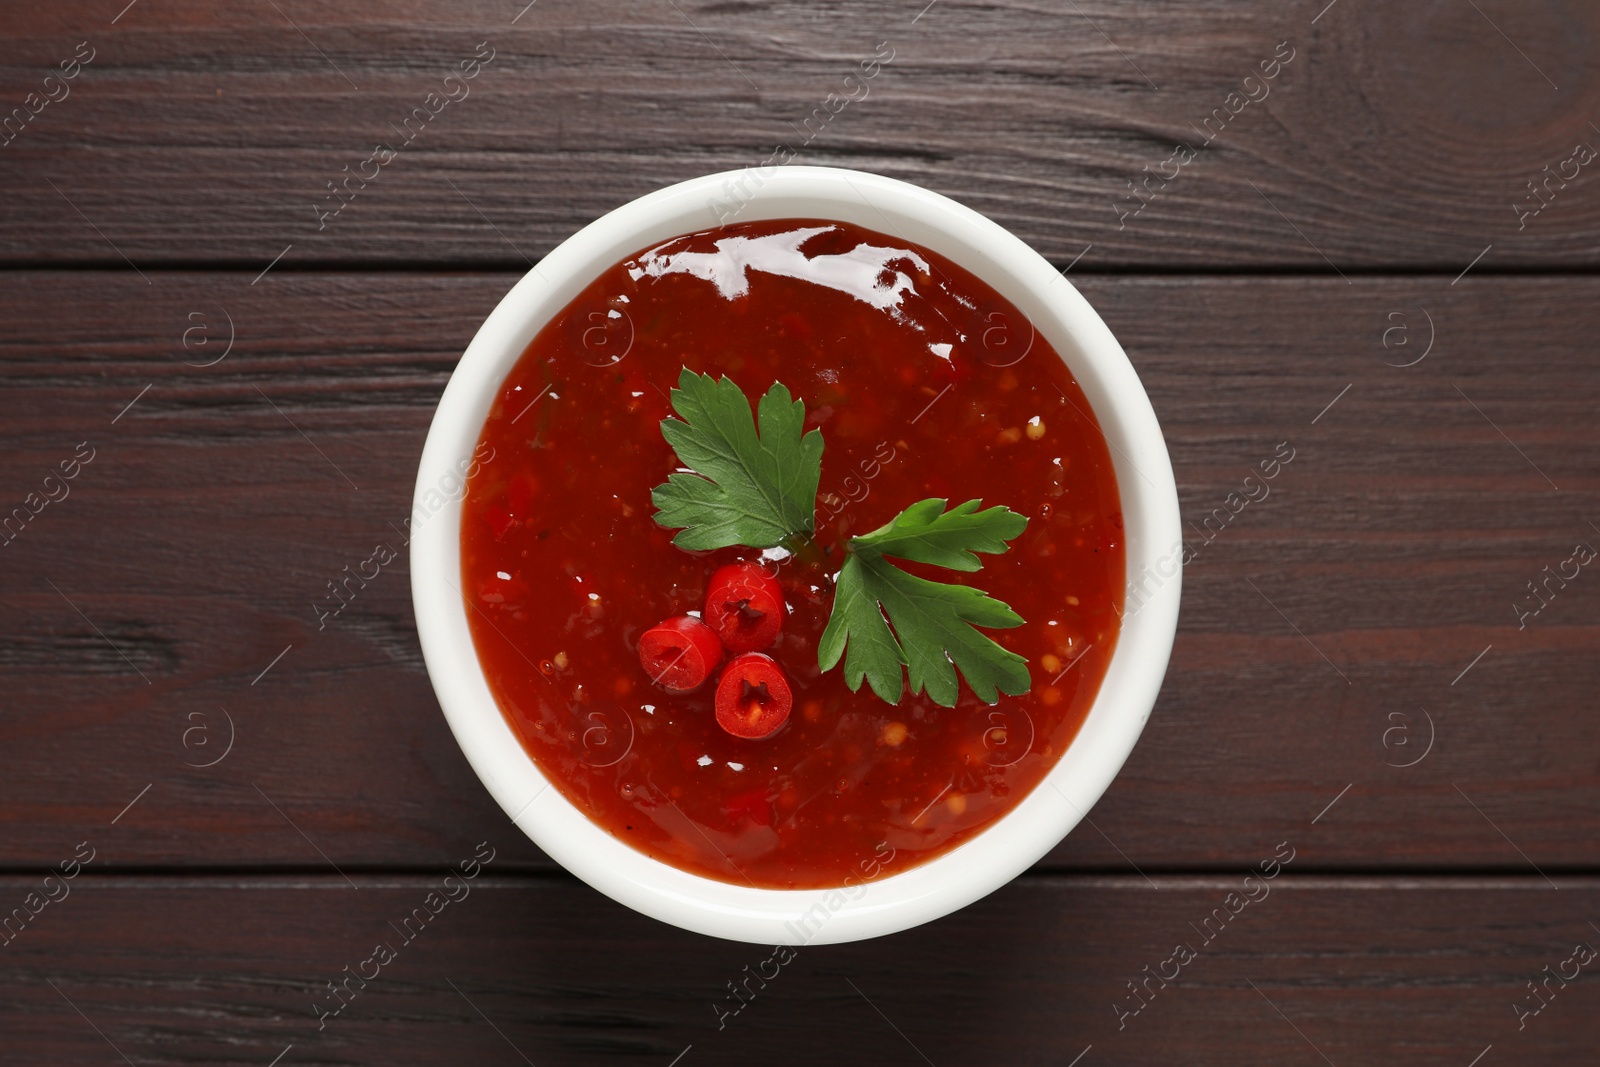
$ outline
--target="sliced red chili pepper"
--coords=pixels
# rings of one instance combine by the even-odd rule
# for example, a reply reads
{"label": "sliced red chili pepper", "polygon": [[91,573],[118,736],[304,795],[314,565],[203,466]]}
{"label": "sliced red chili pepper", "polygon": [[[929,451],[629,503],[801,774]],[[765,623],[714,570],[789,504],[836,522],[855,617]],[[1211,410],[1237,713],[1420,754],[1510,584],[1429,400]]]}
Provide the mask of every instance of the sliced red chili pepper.
{"label": "sliced red chili pepper", "polygon": [[740,562],[719,568],[709,581],[704,618],[730,652],[747,652],[768,648],[775,642],[781,631],[786,610],[781,587],[758,563]]}
{"label": "sliced red chili pepper", "polygon": [[641,665],[652,681],[668,691],[678,693],[691,691],[703,684],[723,657],[723,648],[715,633],[699,619],[685,614],[668,619],[646,631],[640,638],[638,648]]}
{"label": "sliced red chili pepper", "polygon": [[717,686],[715,705],[718,723],[732,735],[747,739],[761,739],[771,736],[787,721],[792,705],[792,693],[786,677],[780,665],[769,656],[749,651],[733,658],[727,665]]}

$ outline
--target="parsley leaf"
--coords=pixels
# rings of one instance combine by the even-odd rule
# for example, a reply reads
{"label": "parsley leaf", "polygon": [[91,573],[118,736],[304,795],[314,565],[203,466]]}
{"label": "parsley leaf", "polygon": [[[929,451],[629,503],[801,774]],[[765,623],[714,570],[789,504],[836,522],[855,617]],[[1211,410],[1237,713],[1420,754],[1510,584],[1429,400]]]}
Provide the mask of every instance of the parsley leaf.
{"label": "parsley leaf", "polygon": [[[977,553],[1001,554],[1026,526],[1026,518],[1002,506],[980,511],[981,501],[972,499],[946,511],[946,499],[929,498],[911,505],[877,531],[851,538],[837,582],[833,610],[819,642],[818,664],[825,672],[843,660],[847,685],[858,691],[864,678],[884,701],[899,703],[908,679],[913,694],[925,692],[935,703],[952,708],[959,694],[958,672],[982,701],[995,704],[1001,692],[1020,696],[1032,684],[1026,661],[977,629],[1018,627],[1025,621],[1007,605],[972,587],[933,581],[906,572],[893,558],[970,573],[982,568]],[[813,533],[823,445],[821,431],[804,432],[805,406],[781,383],[774,383],[752,412],[749,400],[733,381],[684,369],[670,399],[677,418],[662,419],[661,432],[685,468],[651,491],[657,524],[677,531],[674,544],[689,551],[736,546],[766,548]]]}
{"label": "parsley leaf", "polygon": [[903,694],[906,668],[912,693],[925,692],[937,705],[953,707],[958,694],[957,668],[980,700],[995,704],[1001,692],[1017,696],[1028,691],[1031,681],[1025,658],[1007,650],[974,627],[1010,628],[1025,622],[1007,605],[969,586],[931,581],[909,574],[886,557],[895,557],[970,572],[981,568],[976,552],[999,553],[1026,528],[1026,518],[1002,506],[979,511],[980,501],[973,499],[945,512],[945,499],[929,498],[912,505],[879,530],[853,538],[837,584],[832,614],[819,642],[818,668],[829,671],[843,657],[847,685],[857,691],[864,677],[883,700],[897,704]]}
{"label": "parsley leaf", "polygon": [[981,500],[973,499],[944,512],[945,499],[928,498],[911,505],[880,529],[851,539],[851,547],[858,551],[873,549],[879,554],[973,573],[982,568],[976,552],[995,554],[1007,552],[1007,542],[1020,535],[1026,525],[1026,518],[1003,507],[993,507],[980,512]]}
{"label": "parsley leaf", "polygon": [[651,492],[658,525],[679,531],[672,543],[685,550],[706,550],[739,545],[757,548],[774,547],[793,535],[809,535],[814,529],[815,503],[820,479],[823,439],[819,429],[802,435],[806,407],[781,383],[774,383],[759,402],[760,435],[747,398],[731,379],[699,375],[685,368],[671,395],[672,406],[681,419],[665,418],[661,424],[662,434],[691,473],[675,473]]}

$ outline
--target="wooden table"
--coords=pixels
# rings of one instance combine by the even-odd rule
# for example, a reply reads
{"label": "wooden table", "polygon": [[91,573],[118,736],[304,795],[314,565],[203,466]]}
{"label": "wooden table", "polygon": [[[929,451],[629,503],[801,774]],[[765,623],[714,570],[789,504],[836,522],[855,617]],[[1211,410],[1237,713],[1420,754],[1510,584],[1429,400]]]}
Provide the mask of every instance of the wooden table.
{"label": "wooden table", "polygon": [[[0,9],[0,441],[0,515],[23,506],[0,548],[0,909],[29,908],[0,951],[0,1062],[8,1064],[959,1064],[1565,1064],[1592,1062],[1600,1035],[1600,988],[1580,946],[1600,946],[1600,574],[1574,560],[1599,543],[1600,178],[1588,163],[1600,141],[1599,8],[1575,1],[1404,0],[800,3],[344,0],[61,0]],[[320,631],[313,606],[336,575],[396,536],[433,406],[466,341],[519,274],[571,232],[616,205],[682,177],[764,162],[781,143],[801,162],[866,168],[926,185],[990,214],[1064,269],[1128,349],[1163,423],[1196,544],[1173,661],[1143,741],[1089,820],[1025,877],[944,921],[870,943],[806,949],[719,1030],[727,987],[769,951],[690,935],[632,913],[556,869],[495,807],[449,736],[420,660],[403,558]],[[479,879],[334,1017],[317,1018],[335,983],[483,841],[495,856]],[[1272,890],[1205,943],[1196,930],[1280,846],[1295,856]],[[1280,441],[1295,451],[1269,496],[1197,532]],[[815,117],[859,61],[892,50],[866,97]],[[447,73],[477,58],[469,94],[414,118]],[[1181,941],[1204,944],[1175,980],[1147,982]],[[412,138],[382,167],[366,161],[409,129]]]}

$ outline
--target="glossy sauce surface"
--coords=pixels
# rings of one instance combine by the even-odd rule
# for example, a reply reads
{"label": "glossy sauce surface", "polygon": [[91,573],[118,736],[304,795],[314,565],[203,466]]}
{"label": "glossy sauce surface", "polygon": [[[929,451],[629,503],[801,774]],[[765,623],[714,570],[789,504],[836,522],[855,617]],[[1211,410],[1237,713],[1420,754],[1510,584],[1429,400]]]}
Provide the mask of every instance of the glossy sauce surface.
{"label": "glossy sauce surface", "polygon": [[[851,885],[887,854],[894,874],[966,841],[1032,791],[1070,743],[1095,697],[1117,638],[1125,568],[1120,506],[1111,460],[1087,402],[1059,357],[1010,304],[958,266],[898,238],[831,221],[787,220],[735,225],[671,240],[608,269],[537,336],[502,386],[479,441],[484,461],[469,482],[462,519],[462,587],[476,647],[492,690],[526,749],[566,798],[622,841],[655,858],[706,877],[768,889]],[[815,542],[787,558],[768,552],[791,612],[772,654],[794,686],[794,714],[772,738],[741,741],[716,725],[712,682],[692,694],[671,695],[652,685],[636,657],[638,636],[666,617],[702,609],[707,582],[719,564],[763,556],[751,548],[687,554],[652,519],[650,491],[679,465],[659,430],[681,368],[731,377],[753,400],[779,379],[807,406],[807,428],[820,427],[825,440]],[[955,709],[907,694],[897,706],[846,686],[841,669],[819,673],[816,652],[846,538],[880,527],[909,504],[929,496],[1007,505],[1030,520],[1009,550],[970,575],[906,565],[926,577],[978,586],[1017,610],[1026,625],[986,633],[1029,660],[1032,691],[987,707],[964,684]]]}

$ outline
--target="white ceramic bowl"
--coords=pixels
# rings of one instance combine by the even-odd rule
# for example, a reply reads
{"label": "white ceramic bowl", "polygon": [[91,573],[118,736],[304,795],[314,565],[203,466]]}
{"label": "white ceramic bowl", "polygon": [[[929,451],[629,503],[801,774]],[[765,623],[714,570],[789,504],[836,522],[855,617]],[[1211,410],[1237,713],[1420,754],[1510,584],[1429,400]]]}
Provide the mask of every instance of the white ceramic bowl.
{"label": "white ceramic bowl", "polygon": [[[954,911],[1000,887],[1041,858],[1077,824],[1122,767],[1150,714],[1168,661],[1178,617],[1181,539],[1175,484],[1162,433],[1141,383],[1112,333],[1071,284],[1027,245],[994,222],[941,195],[883,176],[835,168],[775,167],[703,176],[642,197],[596,220],[556,248],[511,289],[469,344],[440,401],[421,459],[415,498],[411,552],[413,596],[422,651],[449,725],[476,773],[512,820],[551,857],[594,888],[647,915],[704,934],[765,945],[844,942],[900,931]],[[975,274],[1016,305],[1064,359],[1090,402],[1111,447],[1124,518],[1129,593],[1121,634],[1100,691],[1076,739],[1039,787],[977,837],[928,863],[843,890],[764,891],[699,877],[644,856],[593,823],[551,786],[497,708],[475,653],[460,587],[460,470],[472,453],[500,384],[541,327],[602,272],[641,248],[719,224],[718,204],[741,222],[788,217],[833,219],[900,236],[940,253]]]}

